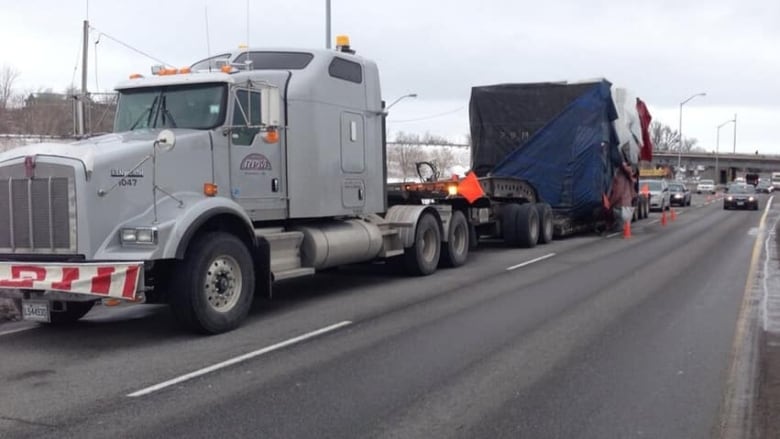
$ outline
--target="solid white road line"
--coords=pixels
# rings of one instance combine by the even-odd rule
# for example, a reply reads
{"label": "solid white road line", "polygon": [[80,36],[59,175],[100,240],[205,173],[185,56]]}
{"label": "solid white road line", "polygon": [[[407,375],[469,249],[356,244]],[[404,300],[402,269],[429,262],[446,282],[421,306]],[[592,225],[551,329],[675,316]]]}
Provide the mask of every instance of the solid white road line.
{"label": "solid white road line", "polygon": [[38,326],[30,326],[28,327],[18,328],[16,329],[4,331],[0,332],[0,336],[3,336],[21,332],[33,329],[37,327]]}
{"label": "solid white road line", "polygon": [[613,233],[606,235],[606,238],[612,238],[621,235],[621,232],[616,232],[614,233]]}
{"label": "solid white road line", "polygon": [[304,334],[246,354],[241,355],[219,363],[194,371],[160,383],[134,392],[127,395],[129,397],[137,397],[147,395],[157,391],[210,373],[251,359],[262,355],[303,341],[342,328],[353,323],[350,321],[344,321]]}
{"label": "solid white road line", "polygon": [[532,259],[516,265],[511,266],[506,268],[507,271],[511,271],[516,269],[521,268],[534,263],[550,258],[556,255],[556,253],[552,253]]}

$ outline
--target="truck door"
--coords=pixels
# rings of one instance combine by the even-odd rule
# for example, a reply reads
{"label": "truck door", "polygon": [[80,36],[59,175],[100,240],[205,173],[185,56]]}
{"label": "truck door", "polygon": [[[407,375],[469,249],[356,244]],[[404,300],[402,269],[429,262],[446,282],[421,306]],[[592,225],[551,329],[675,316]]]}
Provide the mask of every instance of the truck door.
{"label": "truck door", "polygon": [[277,131],[276,139],[272,139],[267,133],[260,130],[261,120],[261,90],[237,88],[231,93],[232,105],[232,128],[230,134],[231,196],[246,209],[253,220],[278,219],[286,217],[286,185],[283,160],[284,131]]}

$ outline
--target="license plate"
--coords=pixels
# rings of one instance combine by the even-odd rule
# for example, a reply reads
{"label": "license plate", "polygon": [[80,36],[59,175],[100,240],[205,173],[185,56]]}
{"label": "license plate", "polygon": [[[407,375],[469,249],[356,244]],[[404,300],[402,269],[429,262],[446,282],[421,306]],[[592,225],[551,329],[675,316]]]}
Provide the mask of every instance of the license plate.
{"label": "license plate", "polygon": [[738,206],[742,206],[746,203],[740,201],[738,202],[737,203]]}
{"label": "license plate", "polygon": [[50,322],[50,318],[49,303],[46,301],[22,301],[22,314],[23,320],[42,322]]}

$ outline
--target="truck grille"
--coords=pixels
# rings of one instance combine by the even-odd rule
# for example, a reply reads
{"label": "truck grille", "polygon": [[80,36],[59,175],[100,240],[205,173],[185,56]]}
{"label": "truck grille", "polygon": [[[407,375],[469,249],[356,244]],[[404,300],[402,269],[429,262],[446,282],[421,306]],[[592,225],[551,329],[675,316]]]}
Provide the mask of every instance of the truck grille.
{"label": "truck grille", "polygon": [[15,166],[0,168],[0,253],[76,253],[76,230],[74,173],[73,168],[61,165],[41,164],[36,167],[36,174],[34,178],[19,177],[17,171],[13,173]]}

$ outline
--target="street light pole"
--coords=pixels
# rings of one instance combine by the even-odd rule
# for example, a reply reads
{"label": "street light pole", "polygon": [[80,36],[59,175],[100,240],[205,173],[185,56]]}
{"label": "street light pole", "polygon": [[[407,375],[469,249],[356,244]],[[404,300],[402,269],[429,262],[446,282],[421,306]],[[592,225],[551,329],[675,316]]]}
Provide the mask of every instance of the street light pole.
{"label": "street light pole", "polygon": [[734,122],[733,139],[733,154],[737,153],[736,152],[736,137],[737,125],[737,114],[735,113],[733,121]]}
{"label": "street light pole", "polygon": [[683,106],[690,101],[695,98],[701,96],[706,96],[706,92],[702,92],[693,95],[679,104],[679,128],[678,132],[679,134],[678,157],[677,170],[678,174],[681,167],[681,154],[683,146],[682,122],[682,114]]}
{"label": "street light pole", "polygon": [[[720,184],[719,161],[719,133],[721,128],[726,125],[730,123],[736,123],[736,117],[726,121],[717,126],[716,148],[715,163],[716,184]],[[736,126],[735,124],[735,130]]]}
{"label": "street light pole", "polygon": [[385,107],[384,112],[386,114],[387,114],[390,108],[402,100],[406,98],[417,98],[418,95],[415,93],[411,93],[409,94],[403,95],[396,99],[390,104]]}

